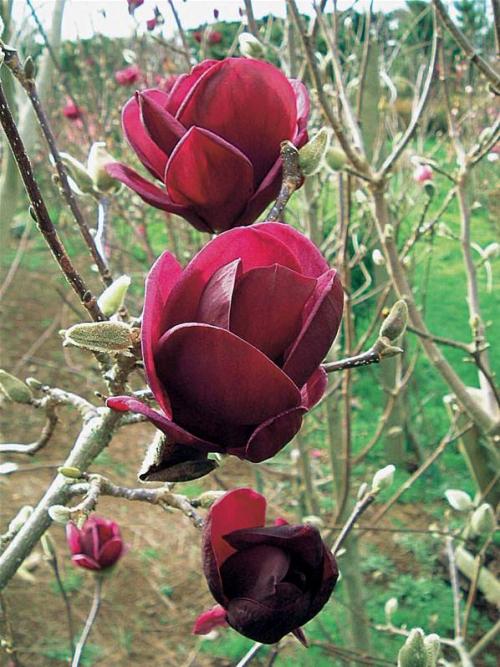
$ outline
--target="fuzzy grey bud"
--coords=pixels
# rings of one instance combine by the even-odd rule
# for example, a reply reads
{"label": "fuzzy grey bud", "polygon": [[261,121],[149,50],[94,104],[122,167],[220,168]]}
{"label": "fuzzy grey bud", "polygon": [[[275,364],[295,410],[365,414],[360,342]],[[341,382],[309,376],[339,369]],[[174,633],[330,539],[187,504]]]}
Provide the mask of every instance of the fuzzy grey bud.
{"label": "fuzzy grey bud", "polygon": [[125,351],[134,344],[133,331],[127,324],[119,322],[97,322],[93,323],[83,323],[74,325],[64,332],[63,346],[72,345],[86,349],[99,352],[116,352]]}
{"label": "fuzzy grey bud", "polygon": [[14,376],[1,369],[0,370],[0,390],[5,396],[5,397],[14,402],[28,404],[32,401],[33,395],[29,387],[23,382]]}
{"label": "fuzzy grey bud", "polygon": [[347,161],[346,155],[341,149],[337,148],[330,148],[325,155],[325,159],[328,166],[334,171],[340,171],[345,165]]}
{"label": "fuzzy grey bud", "polygon": [[329,133],[326,128],[322,128],[306,145],[299,150],[299,164],[302,172],[305,176],[309,176],[315,173],[319,170],[329,143]]}
{"label": "fuzzy grey bud", "polygon": [[403,300],[399,300],[395,302],[383,323],[378,336],[385,337],[392,342],[397,340],[404,332],[406,328],[408,320],[408,308],[406,302]]}
{"label": "fuzzy grey bud", "polygon": [[398,599],[394,597],[387,600],[384,607],[384,610],[387,622],[390,623],[393,615],[397,612],[398,606]]}
{"label": "fuzzy grey bud", "polygon": [[426,663],[426,667],[436,667],[440,651],[440,636],[434,633],[425,637],[424,641],[424,645],[426,653],[427,659]]}
{"label": "fuzzy grey bud", "polygon": [[398,667],[426,667],[427,663],[427,655],[424,643],[424,634],[420,627],[412,630],[407,638],[405,643],[398,653]]}
{"label": "fuzzy grey bud", "polygon": [[33,512],[33,506],[26,505],[21,508],[17,514],[11,521],[8,527],[8,533],[16,533],[22,528]]}

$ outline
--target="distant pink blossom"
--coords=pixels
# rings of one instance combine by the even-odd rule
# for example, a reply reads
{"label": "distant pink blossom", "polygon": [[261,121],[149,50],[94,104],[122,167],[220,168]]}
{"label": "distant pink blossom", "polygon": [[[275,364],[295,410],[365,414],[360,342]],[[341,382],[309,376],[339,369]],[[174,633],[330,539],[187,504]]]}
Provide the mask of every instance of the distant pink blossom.
{"label": "distant pink blossom", "polygon": [[323,454],[323,451],[320,449],[312,449],[310,452],[310,457],[315,459],[319,459],[322,458]]}
{"label": "distant pink blossom", "polygon": [[133,14],[136,9],[144,3],[144,0],[127,0],[129,14]]}
{"label": "distant pink blossom", "polygon": [[[222,39],[222,34],[218,31],[210,31],[207,35],[207,40],[210,45],[221,43]],[[199,43],[201,43],[203,39],[203,31],[197,31],[193,33],[193,38]]]}
{"label": "distant pink blossom", "polygon": [[415,169],[413,177],[416,182],[422,184],[428,181],[433,180],[433,171],[430,166],[425,164],[426,165],[418,165]]}
{"label": "distant pink blossom", "polygon": [[64,107],[63,108],[63,115],[67,118],[71,120],[76,120],[80,119],[82,114],[80,109],[72,100],[68,98]]}
{"label": "distant pink blossom", "polygon": [[130,86],[137,82],[141,75],[141,71],[138,65],[132,65],[122,69],[115,72],[115,79],[118,84],[122,86]]}
{"label": "distant pink blossom", "polygon": [[156,17],[154,17],[146,21],[146,26],[148,31],[153,31],[157,25],[157,21]]}

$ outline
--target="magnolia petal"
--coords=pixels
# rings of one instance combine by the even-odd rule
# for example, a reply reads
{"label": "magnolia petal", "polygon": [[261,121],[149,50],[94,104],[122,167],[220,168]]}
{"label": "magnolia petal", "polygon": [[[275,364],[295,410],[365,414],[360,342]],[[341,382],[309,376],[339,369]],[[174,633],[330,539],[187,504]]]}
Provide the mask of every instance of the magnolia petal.
{"label": "magnolia petal", "polygon": [[287,78],[278,68],[266,62],[241,58],[227,58],[214,65],[199,78],[186,97],[178,113],[178,118],[186,127],[195,126],[209,129],[235,146],[247,156],[254,168],[256,186],[260,183],[279,156],[281,141],[292,139],[296,131],[297,117],[297,106],[295,93]]}
{"label": "magnolia petal", "polygon": [[194,211],[187,207],[176,204],[171,200],[166,191],[153,184],[145,179],[132,169],[125,165],[120,163],[109,163],[105,167],[108,174],[126,185],[133,190],[147,203],[157,208],[183,217],[196,228],[205,232],[210,231],[204,222]]}
{"label": "magnolia petal", "polygon": [[141,330],[142,354],[148,384],[160,406],[168,418],[172,418],[171,405],[165,390],[156,372],[154,357],[159,340],[165,329],[164,317],[167,300],[172,290],[181,277],[182,273],[182,267],[173,255],[165,251],[156,261],[149,273],[146,281],[145,296]]}
{"label": "magnolia petal", "polygon": [[260,267],[246,272],[238,282],[233,295],[231,309],[230,330],[260,350],[272,360],[278,360],[300,332],[301,324],[301,315],[305,304],[311,295],[316,285],[316,279],[306,277],[285,267],[275,264],[267,267]]}
{"label": "magnolia petal", "polygon": [[71,553],[75,555],[81,552],[80,535],[80,531],[77,527],[73,522],[68,522],[66,526],[66,539],[71,552]]}
{"label": "magnolia petal", "polygon": [[177,78],[168,96],[168,101],[166,107],[169,113],[176,115],[181,104],[188,93],[198,79],[218,61],[207,59],[193,67],[190,73],[181,75]]}
{"label": "magnolia petal", "polygon": [[[156,178],[162,181],[167,161],[167,156],[163,150],[156,144],[148,134],[143,124],[139,105],[135,97],[132,97],[125,105],[122,112],[122,125],[126,139],[143,164],[151,173]],[[161,105],[166,101],[166,94],[161,91],[152,89],[141,93]]]}
{"label": "magnolia petal", "polygon": [[228,451],[250,461],[256,463],[266,460],[272,457],[286,445],[300,429],[303,415],[306,411],[304,407],[298,407],[271,418],[259,426],[254,432],[249,440],[247,445],[243,452]]}
{"label": "magnolia petal", "polygon": [[283,369],[286,374],[295,382],[298,387],[302,387],[322,361],[332,344],[337,334],[342,319],[343,301],[343,290],[337,272],[333,269],[319,277],[316,289],[305,308],[303,327],[291,349],[287,354]]}
{"label": "magnolia petal", "polygon": [[143,124],[147,132],[156,145],[168,156],[172,153],[176,145],[186,132],[186,128],[167,111],[165,109],[163,104],[158,104],[152,96],[138,92],[136,98],[140,107]]}
{"label": "magnolia petal", "polygon": [[98,556],[98,562],[101,568],[110,567],[116,563],[122,554],[123,550],[123,541],[119,538],[114,538],[107,541],[100,550]]}
{"label": "magnolia petal", "polygon": [[156,364],[172,402],[182,403],[187,411],[198,417],[199,415],[235,426],[247,426],[260,424],[268,419],[300,404],[300,392],[290,379],[261,352],[229,331],[206,324],[188,323],[171,328],[160,340],[156,357]]}
{"label": "magnolia petal", "polygon": [[327,386],[327,375],[325,371],[322,367],[318,367],[303,386],[301,390],[302,401],[302,405],[308,409],[310,409],[319,402],[325,391]]}
{"label": "magnolia petal", "polygon": [[210,277],[220,268],[237,259],[241,259],[243,273],[257,267],[270,265],[275,263],[296,271],[300,271],[300,265],[296,257],[276,235],[264,232],[263,225],[249,228],[236,228],[222,234],[206,244],[187,266],[180,280],[169,297],[165,322],[171,327],[184,322],[195,321],[200,298]]}
{"label": "magnolia petal", "polygon": [[227,627],[228,625],[226,618],[226,610],[220,605],[215,605],[215,606],[199,615],[195,622],[192,632],[197,635],[204,635],[209,633],[217,627]]}
{"label": "magnolia petal", "polygon": [[222,267],[215,272],[207,283],[200,300],[196,321],[209,324],[229,330],[230,322],[231,303],[236,282],[242,272],[240,259],[237,259]]}
{"label": "magnolia petal", "polygon": [[165,181],[169,195],[178,204],[187,207],[193,207],[199,215],[213,231],[223,231],[231,227],[253,193],[253,166],[243,153],[226,141],[209,131],[193,126],[177,145],[171,156],[166,168]]}
{"label": "magnolia petal", "polygon": [[79,554],[72,556],[71,561],[77,565],[86,569],[92,570],[96,570],[96,571],[101,569],[100,565],[93,559],[83,554]]}

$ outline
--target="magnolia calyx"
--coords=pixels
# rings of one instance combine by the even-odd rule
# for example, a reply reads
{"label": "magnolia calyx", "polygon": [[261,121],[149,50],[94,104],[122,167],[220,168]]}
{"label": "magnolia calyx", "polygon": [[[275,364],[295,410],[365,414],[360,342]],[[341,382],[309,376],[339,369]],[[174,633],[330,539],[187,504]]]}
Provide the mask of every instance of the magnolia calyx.
{"label": "magnolia calyx", "polygon": [[127,324],[120,322],[96,322],[94,323],[82,323],[74,325],[63,332],[64,337],[63,346],[72,345],[82,348],[98,352],[108,352],[112,353],[125,352],[137,342],[137,329],[133,329]]}
{"label": "magnolia calyx", "polygon": [[1,369],[0,370],[0,391],[4,394],[6,398],[14,402],[28,404],[33,400],[33,395],[29,387],[23,382],[14,376]]}

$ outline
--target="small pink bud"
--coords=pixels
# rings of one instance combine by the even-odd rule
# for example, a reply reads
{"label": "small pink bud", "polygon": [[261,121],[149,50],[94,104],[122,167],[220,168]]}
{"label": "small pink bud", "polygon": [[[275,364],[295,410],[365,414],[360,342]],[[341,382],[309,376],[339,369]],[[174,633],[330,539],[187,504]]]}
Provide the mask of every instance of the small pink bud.
{"label": "small pink bud", "polygon": [[67,542],[71,552],[73,563],[80,567],[95,571],[108,569],[114,565],[127,550],[121,536],[119,526],[113,521],[93,516],[85,521],[81,529],[71,522],[67,524],[66,532]]}
{"label": "small pink bud", "polygon": [[76,120],[80,119],[82,114],[80,109],[69,97],[63,109],[63,115],[67,118],[71,120]]}
{"label": "small pink bud", "polygon": [[213,11],[214,19],[217,20],[218,20],[219,16],[219,10],[216,8],[215,7]]}
{"label": "small pink bud", "polygon": [[197,635],[204,635],[209,633],[214,629],[218,627],[227,627],[228,625],[226,618],[226,610],[220,605],[215,605],[215,606],[199,615],[196,620],[192,632]]}
{"label": "small pink bud", "polygon": [[415,170],[413,176],[415,181],[419,183],[424,183],[427,181],[433,180],[433,172],[432,168],[428,165],[418,165]]}
{"label": "small pink bud", "polygon": [[141,75],[141,71],[138,65],[131,65],[121,70],[115,71],[115,79],[118,84],[122,86],[130,86],[137,82]]}
{"label": "small pink bud", "polygon": [[146,21],[146,26],[148,31],[153,31],[157,24],[157,21],[155,17],[152,18]]}
{"label": "small pink bud", "polygon": [[319,449],[312,449],[310,453],[310,457],[315,459],[319,459],[323,457],[323,451]]}

